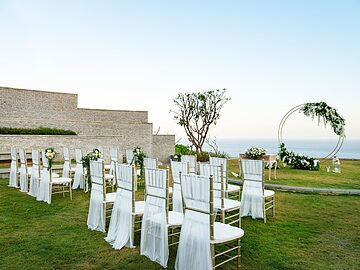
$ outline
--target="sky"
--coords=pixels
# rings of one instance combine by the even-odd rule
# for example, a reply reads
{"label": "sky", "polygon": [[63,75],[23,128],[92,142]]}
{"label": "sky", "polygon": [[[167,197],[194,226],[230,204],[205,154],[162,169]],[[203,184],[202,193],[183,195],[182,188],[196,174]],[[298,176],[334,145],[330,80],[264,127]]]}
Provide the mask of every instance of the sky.
{"label": "sky", "polygon": [[[0,86],[74,93],[79,94],[79,107],[92,108],[135,110],[147,110],[155,132],[159,129],[161,134],[176,134],[177,139],[186,138],[182,128],[176,125],[169,110],[174,108],[173,100],[179,92],[195,92],[221,88],[226,88],[231,101],[226,104],[217,125],[210,129],[210,136],[218,138],[276,138],[278,125],[284,114],[293,107],[306,102],[325,101],[346,118],[346,135],[348,139],[360,139],[360,1],[322,1],[318,0],[300,1],[193,1],[140,1],[134,0],[120,1],[8,1],[0,0]],[[326,139],[337,137],[329,127],[325,127],[297,112],[289,118],[284,127],[283,138]]]}

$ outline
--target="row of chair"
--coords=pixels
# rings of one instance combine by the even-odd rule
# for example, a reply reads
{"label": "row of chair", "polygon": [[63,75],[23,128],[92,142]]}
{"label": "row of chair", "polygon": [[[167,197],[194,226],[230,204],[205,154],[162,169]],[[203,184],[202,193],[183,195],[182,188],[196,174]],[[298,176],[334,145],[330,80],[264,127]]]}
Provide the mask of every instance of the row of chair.
{"label": "row of chair", "polygon": [[[141,230],[141,236],[140,253],[166,267],[168,258],[169,246],[179,244],[177,261],[178,269],[195,269],[197,265],[209,262],[214,268],[223,264],[218,260],[220,256],[224,255],[236,261],[240,268],[240,239],[244,233],[240,226],[240,202],[238,202],[237,215],[231,216],[235,220],[236,227],[226,223],[220,216],[220,222],[215,222],[216,212],[222,208],[220,201],[225,193],[221,186],[215,187],[220,182],[224,188],[222,166],[206,164],[199,164],[201,172],[205,175],[198,175],[188,172],[189,164],[185,162],[171,162],[171,167],[173,178],[173,208],[170,212],[169,170],[145,167],[145,201],[135,201],[136,184],[136,174],[134,165],[116,164],[116,181],[117,189],[115,201],[111,216],[108,233],[105,239],[116,249],[120,249],[125,246],[134,248],[134,233]],[[103,161],[91,161],[90,169],[91,171],[92,185],[88,219],[88,227],[94,230],[105,231],[107,204],[106,182],[104,178],[105,171]],[[236,241],[236,245],[225,251],[215,253],[215,245]],[[198,256],[199,248],[210,251]],[[175,203],[180,196],[181,203]],[[215,177],[215,168],[219,169]]]}

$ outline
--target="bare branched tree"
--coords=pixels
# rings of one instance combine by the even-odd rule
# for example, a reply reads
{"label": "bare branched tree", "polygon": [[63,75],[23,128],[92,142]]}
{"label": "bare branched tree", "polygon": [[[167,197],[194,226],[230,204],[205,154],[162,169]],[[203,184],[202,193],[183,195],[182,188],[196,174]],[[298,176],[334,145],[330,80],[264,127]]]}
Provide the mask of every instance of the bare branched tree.
{"label": "bare branched tree", "polygon": [[174,118],[180,126],[184,127],[187,136],[189,140],[195,148],[197,152],[200,152],[208,134],[209,129],[212,124],[216,125],[217,120],[220,118],[220,112],[226,102],[231,99],[225,96],[226,89],[218,90],[214,90],[195,93],[179,93],[177,97],[173,100],[177,110],[170,110],[170,112],[175,113]]}

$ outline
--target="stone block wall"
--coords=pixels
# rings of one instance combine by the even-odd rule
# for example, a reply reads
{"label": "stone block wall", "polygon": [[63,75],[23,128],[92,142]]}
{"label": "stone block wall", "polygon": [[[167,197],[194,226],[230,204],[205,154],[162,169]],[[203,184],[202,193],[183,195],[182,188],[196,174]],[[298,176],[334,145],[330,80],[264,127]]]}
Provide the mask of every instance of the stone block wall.
{"label": "stone block wall", "polygon": [[54,128],[69,129],[75,131],[79,135],[69,136],[53,136],[43,135],[37,136],[33,135],[29,136],[21,135],[0,135],[0,153],[6,153],[10,151],[11,146],[20,147],[30,150],[33,148],[41,149],[52,146],[62,151],[63,146],[67,146],[71,149],[79,148],[88,151],[98,146],[103,146],[105,151],[105,159],[108,158],[110,147],[118,147],[121,152],[138,146],[142,147],[149,156],[157,158],[163,162],[168,162],[170,156],[174,151],[175,137],[172,135],[152,135],[152,124],[148,122],[148,111],[105,110],[78,108],[78,103],[77,94],[59,93],[34,90],[30,90],[0,87],[0,127],[14,127],[35,128],[40,126]]}

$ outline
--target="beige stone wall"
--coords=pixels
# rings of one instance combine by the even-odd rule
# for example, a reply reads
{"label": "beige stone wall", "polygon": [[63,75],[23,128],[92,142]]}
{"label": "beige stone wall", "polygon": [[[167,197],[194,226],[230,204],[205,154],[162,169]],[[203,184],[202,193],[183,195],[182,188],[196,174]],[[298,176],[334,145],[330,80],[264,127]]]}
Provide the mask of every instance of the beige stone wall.
{"label": "beige stone wall", "polygon": [[153,135],[152,138],[152,155],[157,158],[161,161],[167,163],[170,161],[170,155],[173,155],[175,151],[175,135]]}
{"label": "beige stone wall", "polygon": [[148,122],[148,111],[103,110],[78,108],[78,98],[76,94],[60,93],[41,91],[0,87],[0,127],[14,127],[35,128],[40,126],[54,128],[69,129],[75,131],[79,135],[73,136],[34,136],[12,135],[10,136],[0,135],[0,153],[6,153],[10,151],[11,146],[20,147],[30,150],[33,148],[43,149],[51,146],[61,150],[65,144],[71,149],[80,148],[89,150],[100,145],[105,148],[105,158],[108,158],[109,148],[112,146],[118,147],[121,152],[139,146],[143,148],[151,157],[159,158],[160,161],[165,162],[169,160],[169,156],[173,153],[175,140],[174,135],[152,135],[152,124]]}

